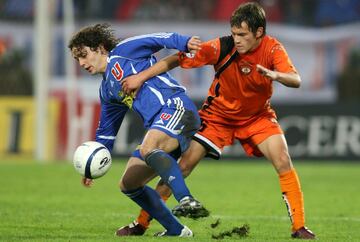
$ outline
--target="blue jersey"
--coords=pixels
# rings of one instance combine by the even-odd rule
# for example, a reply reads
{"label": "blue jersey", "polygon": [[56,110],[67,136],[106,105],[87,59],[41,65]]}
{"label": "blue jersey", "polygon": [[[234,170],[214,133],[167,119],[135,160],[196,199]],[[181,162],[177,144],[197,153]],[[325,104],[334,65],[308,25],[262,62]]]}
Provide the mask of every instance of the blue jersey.
{"label": "blue jersey", "polygon": [[[149,128],[153,123],[160,113],[164,106],[170,107],[172,105],[179,110],[184,108],[179,106],[175,98],[180,96],[186,98],[180,103],[188,105],[193,110],[192,104],[188,104],[189,100],[185,94],[185,88],[181,85],[167,73],[163,73],[146,81],[138,91],[136,97],[132,95],[124,95],[120,81],[128,76],[138,73],[148,68],[157,61],[153,54],[164,48],[173,49],[177,49],[181,51],[187,51],[187,43],[190,37],[180,35],[176,33],[157,33],[152,34],[137,36],[123,40],[110,52],[107,61],[107,65],[100,88],[99,92],[101,103],[101,113],[99,126],[96,133],[96,140],[102,143],[111,150],[117,133],[128,109],[132,109],[139,114],[143,121],[145,128]],[[198,118],[195,117],[195,124]],[[165,113],[164,118],[169,113]]]}

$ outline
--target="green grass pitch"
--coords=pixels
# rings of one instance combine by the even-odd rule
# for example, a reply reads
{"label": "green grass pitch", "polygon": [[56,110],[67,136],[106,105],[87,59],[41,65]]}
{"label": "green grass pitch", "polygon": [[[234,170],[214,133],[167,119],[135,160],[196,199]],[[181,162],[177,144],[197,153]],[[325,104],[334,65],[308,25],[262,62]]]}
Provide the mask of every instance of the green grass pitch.
{"label": "green grass pitch", "polygon": [[[217,241],[210,236],[246,224],[250,225],[250,232],[248,238],[228,237],[220,241],[294,241],[290,236],[290,224],[284,204],[281,197],[277,176],[271,165],[264,160],[252,160],[235,162],[221,161],[215,162],[203,161],[186,181],[192,192],[211,212],[211,217],[195,220],[182,218],[181,221],[192,229],[195,235],[194,239],[176,238],[156,238],[151,235],[158,231],[162,231],[162,227],[155,221],[143,237],[115,238],[114,233],[117,228],[132,221],[139,212],[138,206],[120,192],[117,184],[125,166],[125,161],[116,161],[106,176],[96,180],[94,186],[89,189],[82,187],[79,176],[70,163],[58,163],[39,165],[34,162],[22,164],[7,162],[0,163],[0,241],[185,241]],[[345,162],[308,162],[294,161],[301,180],[304,194],[307,226],[316,233],[319,241],[360,241],[360,162],[349,163]],[[210,225],[220,218],[219,226],[212,229]],[[172,197],[168,203],[169,207],[176,205],[176,201]]]}

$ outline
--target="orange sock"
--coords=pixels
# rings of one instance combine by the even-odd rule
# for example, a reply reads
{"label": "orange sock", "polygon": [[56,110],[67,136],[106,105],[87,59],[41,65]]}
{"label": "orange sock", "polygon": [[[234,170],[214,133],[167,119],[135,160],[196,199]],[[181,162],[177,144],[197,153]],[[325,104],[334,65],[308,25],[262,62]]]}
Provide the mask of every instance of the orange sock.
{"label": "orange sock", "polygon": [[303,194],[301,190],[300,182],[296,172],[294,168],[292,170],[279,174],[280,185],[284,200],[286,204],[288,210],[288,214],[290,218],[292,225],[292,232],[297,230],[305,225],[304,210]]}
{"label": "orange sock", "polygon": [[[149,227],[150,223],[150,222],[152,219],[152,217],[143,209],[141,209],[139,216],[138,215],[137,221],[140,225],[146,229]],[[161,196],[162,199],[165,203],[171,195],[171,194],[168,196]]]}

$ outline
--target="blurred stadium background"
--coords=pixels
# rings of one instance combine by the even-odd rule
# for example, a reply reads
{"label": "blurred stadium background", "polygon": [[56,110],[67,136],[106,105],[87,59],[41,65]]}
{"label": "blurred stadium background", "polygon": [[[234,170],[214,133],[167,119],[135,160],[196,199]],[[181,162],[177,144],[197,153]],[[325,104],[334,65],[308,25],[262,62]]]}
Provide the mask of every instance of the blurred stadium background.
{"label": "blurred stadium background", "polygon": [[[100,22],[110,22],[120,38],[147,33],[173,31],[188,35],[198,35],[204,40],[230,34],[228,20],[231,13],[243,0],[83,0],[0,0],[0,156],[0,160],[16,159],[45,161],[54,160],[70,160],[75,147],[80,143],[94,138],[99,113],[98,92],[99,77],[90,77],[77,67],[66,47],[70,35],[83,26]],[[297,159],[342,160],[360,161],[360,0],[258,0],[267,12],[268,32],[283,42],[302,77],[303,82],[301,89],[290,89],[275,84],[272,102],[287,136],[291,155]],[[200,105],[212,80],[213,71],[210,67],[183,71],[179,68],[171,72],[187,89],[191,97]],[[114,155],[127,156],[139,142],[144,130],[140,129],[141,123],[135,115],[129,115],[120,129],[114,150]],[[224,157],[239,158],[245,157],[241,147],[236,145],[226,149]],[[172,53],[166,50],[159,53],[159,58]]]}

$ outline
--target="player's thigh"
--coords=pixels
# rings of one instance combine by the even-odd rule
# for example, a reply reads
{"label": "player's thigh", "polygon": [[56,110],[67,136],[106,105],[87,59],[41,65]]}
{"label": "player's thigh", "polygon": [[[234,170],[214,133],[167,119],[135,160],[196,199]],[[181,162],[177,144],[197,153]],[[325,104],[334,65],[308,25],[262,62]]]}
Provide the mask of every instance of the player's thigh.
{"label": "player's thigh", "polygon": [[[268,157],[269,153],[266,146],[262,145],[262,150],[259,149],[259,145],[273,135],[284,134],[274,115],[270,113],[271,114],[266,114],[254,117],[252,119],[248,120],[246,124],[237,126],[236,131],[236,139],[238,139],[242,145],[247,155],[260,157],[265,156],[269,159],[272,157]],[[263,143],[267,144],[267,142]]]}
{"label": "player's thigh", "polygon": [[192,171],[200,161],[203,157],[204,158],[207,152],[204,146],[198,142],[194,140],[192,140],[188,149],[183,153],[179,162],[179,165],[181,170],[184,177],[187,177]]}
{"label": "player's thigh", "polygon": [[202,121],[202,125],[198,132],[194,135],[193,139],[205,147],[207,151],[207,156],[212,158],[219,159],[221,156],[222,151],[224,147],[230,145],[234,142],[236,129],[234,127],[231,123],[227,123],[223,120],[215,115],[209,117],[201,114]]}
{"label": "player's thigh", "polygon": [[186,95],[180,93],[175,97],[167,100],[167,105],[164,105],[160,112],[155,116],[150,128],[143,141],[140,152],[143,157],[154,149],[161,149],[168,153],[173,151],[177,148],[180,147],[182,153],[188,148],[190,139],[196,132],[200,126],[200,119],[196,107]]}
{"label": "player's thigh", "polygon": [[155,177],[156,177],[156,174],[153,169],[146,165],[146,163],[142,160],[136,157],[131,157],[128,161],[124,172],[120,181],[120,187],[122,191],[127,191],[131,190],[136,189],[145,185],[146,184]]}
{"label": "player's thigh", "polygon": [[270,136],[258,145],[258,149],[262,152],[267,159],[271,161],[278,173],[281,173],[289,170],[292,168],[292,164],[287,145],[285,137],[283,134],[276,134],[271,136]]}
{"label": "player's thigh", "polygon": [[176,149],[179,145],[179,143],[177,139],[171,136],[160,130],[156,129],[150,129],[146,134],[141,145],[140,152],[144,158],[147,154],[155,149],[160,149],[168,153]]}

